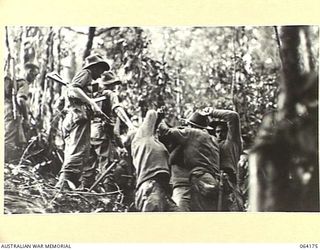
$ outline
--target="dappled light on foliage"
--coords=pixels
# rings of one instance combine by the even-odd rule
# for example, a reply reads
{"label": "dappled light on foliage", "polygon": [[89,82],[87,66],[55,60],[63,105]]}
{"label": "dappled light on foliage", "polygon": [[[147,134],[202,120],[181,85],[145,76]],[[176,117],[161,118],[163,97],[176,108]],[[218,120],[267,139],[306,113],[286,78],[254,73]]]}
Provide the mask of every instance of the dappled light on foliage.
{"label": "dappled light on foliage", "polygon": [[[319,66],[319,29],[315,25],[304,29],[305,41],[299,33],[291,33],[297,36],[288,41],[279,28],[271,26],[262,27],[248,26],[226,27],[45,27],[7,27],[7,51],[15,60],[16,79],[23,78],[23,65],[29,61],[39,66],[39,75],[29,87],[30,127],[28,131],[30,138],[28,151],[4,166],[5,213],[108,212],[129,211],[131,204],[124,203],[125,195],[120,188],[107,193],[72,191],[63,194],[54,188],[63,160],[64,141],[61,129],[64,112],[57,109],[64,106],[60,98],[66,95],[66,87],[46,77],[47,73],[55,71],[68,83],[82,67],[84,58],[90,54],[97,53],[108,59],[112,70],[122,82],[115,90],[129,118],[136,118],[138,125],[142,122],[148,110],[165,106],[167,119],[172,127],[181,125],[182,119],[188,117],[193,111],[207,107],[234,110],[240,115],[242,139],[246,150],[254,145],[257,178],[251,183],[256,183],[265,171],[271,171],[270,177],[274,177],[274,171],[287,180],[285,188],[296,190],[305,182],[306,189],[299,194],[303,201],[303,196],[310,198],[314,193],[312,187],[318,183],[318,141],[316,140],[318,131],[318,76],[316,72]],[[305,44],[305,51],[294,50],[299,56],[290,53],[292,41]],[[265,204],[259,204],[261,210],[272,210],[269,199]],[[280,151],[285,157],[278,162],[269,159],[277,157]],[[274,195],[274,189],[269,189],[260,198]],[[308,74],[300,73],[301,66],[309,70]],[[126,134],[127,130],[120,126],[120,135]],[[276,209],[287,209],[288,204],[282,205]],[[261,183],[260,190],[266,188],[267,183]],[[303,205],[299,204],[296,210],[303,210]],[[294,170],[289,170],[291,166],[295,166]],[[5,74],[12,74],[9,69]],[[276,190],[283,188],[280,184]],[[278,172],[282,165],[286,166]]]}

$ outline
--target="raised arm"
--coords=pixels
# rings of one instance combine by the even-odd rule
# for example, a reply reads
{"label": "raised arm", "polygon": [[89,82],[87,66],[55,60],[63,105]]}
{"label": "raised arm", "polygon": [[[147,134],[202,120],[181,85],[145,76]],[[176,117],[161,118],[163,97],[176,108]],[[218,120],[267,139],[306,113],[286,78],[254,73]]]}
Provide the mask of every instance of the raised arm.
{"label": "raised arm", "polygon": [[183,145],[187,139],[187,131],[183,129],[175,128],[171,128],[164,122],[166,121],[161,121],[158,127],[159,137],[165,140],[171,140],[178,143],[178,144]]}
{"label": "raised arm", "polygon": [[241,136],[240,119],[239,115],[237,112],[229,110],[217,109],[213,109],[209,115],[213,118],[214,118],[227,122],[228,130],[227,138],[228,140],[241,141]]}

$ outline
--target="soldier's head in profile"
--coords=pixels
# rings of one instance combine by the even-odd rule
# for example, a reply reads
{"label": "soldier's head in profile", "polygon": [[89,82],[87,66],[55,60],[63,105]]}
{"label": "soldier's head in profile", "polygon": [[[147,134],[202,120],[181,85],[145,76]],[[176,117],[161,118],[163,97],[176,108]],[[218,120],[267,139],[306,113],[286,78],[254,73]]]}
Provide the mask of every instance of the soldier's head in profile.
{"label": "soldier's head in profile", "polygon": [[101,56],[97,54],[93,54],[95,55],[91,55],[85,58],[85,62],[83,68],[83,69],[87,69],[91,71],[91,75],[93,80],[95,80],[101,77],[102,73],[109,70],[110,68],[110,67],[107,61]]}

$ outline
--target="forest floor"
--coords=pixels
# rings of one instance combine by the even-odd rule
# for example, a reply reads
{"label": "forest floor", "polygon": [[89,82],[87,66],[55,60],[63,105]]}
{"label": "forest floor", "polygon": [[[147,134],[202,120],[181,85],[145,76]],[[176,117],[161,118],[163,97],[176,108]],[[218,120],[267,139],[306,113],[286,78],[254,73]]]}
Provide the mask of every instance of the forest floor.
{"label": "forest floor", "polygon": [[84,212],[88,213],[109,212],[126,212],[130,208],[124,204],[124,195],[121,189],[115,191],[98,193],[93,191],[89,192],[75,190],[73,191],[61,191],[53,187],[57,181],[57,178],[53,175],[49,173],[39,173],[37,166],[25,165],[5,164],[4,169],[4,214],[11,214],[56,213],[79,213]]}

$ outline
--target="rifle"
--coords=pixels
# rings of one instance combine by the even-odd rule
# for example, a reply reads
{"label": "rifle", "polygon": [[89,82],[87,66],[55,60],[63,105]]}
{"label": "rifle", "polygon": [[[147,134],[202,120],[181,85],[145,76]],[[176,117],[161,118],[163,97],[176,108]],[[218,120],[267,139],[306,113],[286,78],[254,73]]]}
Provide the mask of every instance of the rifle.
{"label": "rifle", "polygon": [[[52,73],[47,73],[46,77],[54,81],[59,83],[68,88],[69,84],[67,81],[63,80],[61,76],[56,72],[50,72]],[[104,96],[100,96],[102,97],[94,98],[93,99],[94,102],[99,102],[107,99],[106,98],[105,96]],[[112,119],[103,112],[100,113],[106,118],[106,119],[109,123],[111,120]]]}
{"label": "rifle", "polygon": [[64,81],[59,74],[55,72],[50,72],[52,73],[47,73],[46,77],[61,84],[62,84],[62,85],[67,87],[68,86],[68,82]]}
{"label": "rifle", "polygon": [[217,211],[222,211],[223,199],[223,184],[225,176],[225,173],[221,170],[220,169],[219,178],[219,189],[218,200]]}
{"label": "rifle", "polygon": [[[67,81],[63,80],[59,74],[55,72],[51,72],[46,75],[47,77],[48,78],[63,85],[63,86],[68,87],[69,83]],[[106,98],[105,96],[100,96],[102,97],[93,98],[94,103],[95,102],[99,102],[107,99]]]}

